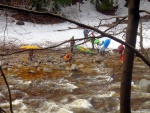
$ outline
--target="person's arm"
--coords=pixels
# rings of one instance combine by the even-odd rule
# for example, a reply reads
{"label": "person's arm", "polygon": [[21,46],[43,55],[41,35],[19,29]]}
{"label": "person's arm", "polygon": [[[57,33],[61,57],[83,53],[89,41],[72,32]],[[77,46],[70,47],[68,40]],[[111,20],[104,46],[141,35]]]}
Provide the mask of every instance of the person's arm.
{"label": "person's arm", "polygon": [[104,41],[101,41],[103,42],[98,45],[100,46],[104,44]]}

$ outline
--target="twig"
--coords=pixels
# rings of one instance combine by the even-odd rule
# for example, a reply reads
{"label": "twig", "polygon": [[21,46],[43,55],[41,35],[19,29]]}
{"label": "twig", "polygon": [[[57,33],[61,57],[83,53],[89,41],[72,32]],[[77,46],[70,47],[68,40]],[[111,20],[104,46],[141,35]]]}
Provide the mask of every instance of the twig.
{"label": "twig", "polygon": [[108,86],[111,82],[110,81],[112,77],[113,79],[113,77],[118,70],[120,70],[120,68],[121,68],[123,64],[121,64],[117,70],[111,75],[109,81],[108,79],[107,85],[102,88],[104,88],[108,87]]}
{"label": "twig", "polygon": [[0,108],[0,113],[6,113],[1,107]]}
{"label": "twig", "polygon": [[0,68],[1,74],[4,79],[7,86],[8,91],[9,95],[9,97],[10,101],[9,99],[10,109],[11,113],[13,113],[12,103],[12,99],[10,89],[8,83],[4,74],[2,70],[1,65]]}

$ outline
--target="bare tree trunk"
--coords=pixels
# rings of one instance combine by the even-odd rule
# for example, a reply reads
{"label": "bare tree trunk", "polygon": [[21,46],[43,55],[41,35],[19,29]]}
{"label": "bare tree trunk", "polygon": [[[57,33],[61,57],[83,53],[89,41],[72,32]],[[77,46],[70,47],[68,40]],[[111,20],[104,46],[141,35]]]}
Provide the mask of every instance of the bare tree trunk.
{"label": "bare tree trunk", "polygon": [[128,7],[128,4],[129,0],[125,0],[126,2],[124,6],[127,7]]}
{"label": "bare tree trunk", "polygon": [[142,28],[142,20],[140,18],[140,47],[142,51],[144,51],[143,42],[143,41]]}
{"label": "bare tree trunk", "polygon": [[92,38],[91,40],[92,46],[92,50],[94,50],[94,42],[95,38]]}
{"label": "bare tree trunk", "polygon": [[140,34],[139,32],[140,40],[140,47],[141,51],[145,57],[147,60],[148,58],[148,62],[150,60],[148,55],[148,51],[144,49],[143,44],[143,34],[142,36],[143,31],[142,28],[143,30],[142,25],[142,19],[140,17]]}
{"label": "bare tree trunk", "polygon": [[[120,99],[120,113],[131,113],[131,107],[130,109],[131,103],[130,105],[131,89],[132,73],[134,58],[134,53],[130,48],[126,47],[125,50],[125,60],[123,66],[121,82]],[[137,33],[138,26],[139,20],[139,8],[140,0],[130,0],[128,6],[128,25],[126,35],[126,43],[127,43],[134,47],[135,48]]]}
{"label": "bare tree trunk", "polygon": [[80,6],[81,2],[81,0],[79,0],[79,11],[81,12]]}

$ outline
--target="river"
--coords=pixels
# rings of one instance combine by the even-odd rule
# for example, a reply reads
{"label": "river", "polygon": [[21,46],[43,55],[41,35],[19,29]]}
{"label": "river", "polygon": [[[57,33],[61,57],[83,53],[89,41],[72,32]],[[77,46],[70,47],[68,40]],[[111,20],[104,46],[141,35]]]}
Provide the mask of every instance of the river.
{"label": "river", "polygon": [[[45,76],[43,75],[39,77],[33,74],[34,77],[31,79],[25,79],[22,77],[10,73],[6,75],[7,80],[11,91],[13,108],[14,113],[119,113],[120,105],[120,94],[119,96],[120,89],[120,85],[121,73],[115,73],[112,77],[112,75],[107,73],[91,74],[86,75],[79,72],[74,72],[70,71],[70,72],[62,74],[61,76],[58,76],[50,74]],[[131,105],[132,113],[150,113],[150,93],[140,92],[138,85],[140,80],[144,78],[146,79],[150,79],[150,70],[143,65],[140,60],[139,64],[138,62],[134,65],[132,85],[131,98]],[[10,113],[9,102],[9,97],[7,88],[5,84],[2,75],[0,78],[1,81],[0,86],[0,107],[8,113]]]}

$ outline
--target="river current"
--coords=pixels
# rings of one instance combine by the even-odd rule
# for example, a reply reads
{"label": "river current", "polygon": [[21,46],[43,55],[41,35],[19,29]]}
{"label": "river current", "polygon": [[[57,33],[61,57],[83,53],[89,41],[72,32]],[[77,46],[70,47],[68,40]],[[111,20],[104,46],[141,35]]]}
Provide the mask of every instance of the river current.
{"label": "river current", "polygon": [[[120,77],[116,75],[116,78],[110,78],[110,76],[105,74],[103,75],[99,75],[83,76],[79,74],[74,73],[70,73],[70,74],[63,76],[65,77],[55,78],[43,77],[39,79],[28,80],[24,80],[20,77],[12,75],[7,76],[7,81],[8,79],[10,89],[11,89],[13,109],[14,113],[119,113],[119,104],[120,100],[119,99],[120,81]],[[132,112],[135,113],[146,113],[150,112],[150,109],[145,106],[143,107],[143,103],[150,102],[150,94],[146,93],[144,97],[137,96],[133,96],[133,100],[136,105],[132,105]],[[0,88],[0,107],[2,108],[9,113],[9,97],[6,85],[2,84]],[[136,82],[133,82],[132,85],[133,88],[132,95],[141,95],[143,94],[139,92],[138,87]]]}

